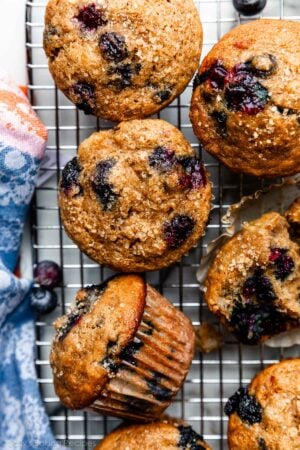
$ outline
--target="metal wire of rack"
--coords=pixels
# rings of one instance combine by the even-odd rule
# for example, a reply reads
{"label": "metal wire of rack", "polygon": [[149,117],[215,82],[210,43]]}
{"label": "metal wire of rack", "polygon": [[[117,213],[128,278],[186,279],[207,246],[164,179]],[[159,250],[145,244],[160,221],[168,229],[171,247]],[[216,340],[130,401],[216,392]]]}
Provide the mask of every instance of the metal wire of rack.
{"label": "metal wire of rack", "polygon": [[[63,269],[63,285],[57,290],[60,300],[60,307],[52,314],[39,318],[36,323],[36,366],[42,395],[51,423],[54,434],[58,441],[72,448],[92,449],[103,436],[115,428],[120,420],[82,411],[69,411],[60,404],[53,387],[49,358],[50,344],[53,332],[52,323],[57,316],[65,312],[78,289],[87,284],[98,283],[112,274],[111,270],[101,267],[80,252],[64,232],[60,219],[57,203],[57,184],[61,170],[66,162],[74,156],[79,143],[93,131],[111,127],[109,122],[83,115],[57,90],[48,71],[47,62],[42,47],[43,16],[46,2],[33,0],[26,3],[26,41],[30,97],[34,108],[49,130],[47,153],[55,155],[55,166],[41,171],[48,170],[48,179],[41,187],[37,188],[31,211],[31,238],[33,263],[43,259],[51,259],[57,261]],[[265,366],[284,358],[299,355],[299,348],[270,348],[266,346],[245,347],[236,341],[231,334],[226,334],[223,348],[208,354],[196,353],[189,373],[182,389],[167,413],[173,416],[186,419],[196,431],[200,432],[213,448],[222,450],[227,448],[226,437],[227,419],[223,412],[224,405],[228,397],[242,384],[248,383],[254,374]],[[203,321],[218,324],[215,318],[211,316],[202,300],[195,275],[200,258],[208,243],[224,231],[221,218],[229,205],[249,193],[262,186],[264,182],[250,177],[233,175],[204,151],[202,157],[210,173],[213,182],[214,208],[205,236],[196,248],[170,269],[146,274],[147,280],[187,315],[196,326]],[[224,33],[244,20],[235,13],[230,0],[196,0],[204,27],[204,40],[202,58]],[[183,94],[158,115],[180,128],[195,149],[199,147],[188,118],[191,84]],[[269,0],[263,16],[268,17],[300,20],[300,5],[293,0]]]}

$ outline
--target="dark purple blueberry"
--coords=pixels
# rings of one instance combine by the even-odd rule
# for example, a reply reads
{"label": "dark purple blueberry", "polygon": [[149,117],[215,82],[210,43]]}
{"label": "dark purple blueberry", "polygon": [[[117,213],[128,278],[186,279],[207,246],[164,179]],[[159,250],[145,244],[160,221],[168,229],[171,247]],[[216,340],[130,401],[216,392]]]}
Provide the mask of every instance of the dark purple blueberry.
{"label": "dark purple blueberry", "polygon": [[182,157],[177,160],[181,164],[184,169],[185,173],[184,175],[180,177],[179,181],[181,185],[185,188],[192,189],[197,189],[201,187],[205,187],[207,183],[206,175],[202,164],[199,158],[195,157]]}
{"label": "dark purple blueberry", "polygon": [[135,354],[143,347],[144,343],[139,340],[136,339],[136,340],[129,344],[121,351],[120,355],[120,359],[126,361],[132,365],[136,366],[136,361],[134,357]]}
{"label": "dark purple blueberry", "polygon": [[230,397],[229,398],[226,404],[225,403],[224,411],[227,416],[229,416],[235,412],[236,412],[237,408],[241,398],[246,395],[247,395],[247,388],[243,387],[241,387]]}
{"label": "dark purple blueberry", "polygon": [[262,78],[266,78],[271,75],[276,71],[278,66],[276,57],[274,55],[266,54],[255,55],[244,64],[247,70],[257,77]]}
{"label": "dark purple blueberry", "polygon": [[83,191],[80,185],[79,180],[80,173],[82,169],[79,162],[77,157],[75,157],[67,163],[62,172],[62,175],[60,183],[60,188],[65,195],[72,196],[79,194]]}
{"label": "dark purple blueberry", "polygon": [[132,77],[137,73],[135,67],[131,64],[127,63],[129,64],[119,64],[115,66],[112,66],[108,68],[108,75],[114,75],[109,83],[110,86],[114,87],[119,90],[121,90],[131,86],[132,82]]}
{"label": "dark purple blueberry", "polygon": [[226,82],[224,98],[228,109],[234,111],[243,112],[249,115],[255,115],[264,109],[270,97],[267,89],[258,82],[255,76],[248,72],[243,65],[238,65],[229,73]]}
{"label": "dark purple blueberry", "polygon": [[75,102],[76,106],[86,114],[93,114],[95,99],[95,87],[90,84],[83,82],[78,82],[71,87],[71,94],[72,94],[76,97]]}
{"label": "dark purple blueberry", "polygon": [[191,217],[184,215],[176,215],[171,221],[165,222],[163,226],[164,238],[168,245],[169,249],[175,249],[179,247],[183,244],[193,231],[195,225],[195,221]]}
{"label": "dark purple blueberry", "polygon": [[151,380],[147,379],[146,381],[149,389],[152,395],[158,400],[163,402],[168,400],[173,396],[173,392],[168,388],[162,385],[161,382],[164,377],[155,371]]}
{"label": "dark purple blueberry", "polygon": [[249,298],[254,295],[256,295],[256,298],[260,301],[272,301],[276,299],[276,296],[271,282],[265,275],[264,277],[261,269],[256,269],[252,277],[249,277],[245,282],[243,286],[243,295],[245,298]]}
{"label": "dark purple blueberry", "polygon": [[112,356],[106,356],[105,359],[104,357],[100,363],[103,367],[105,369],[109,372],[113,374],[116,374],[119,368],[119,366],[114,360]]}
{"label": "dark purple blueberry", "polygon": [[216,110],[212,112],[211,115],[215,121],[216,124],[218,129],[219,129],[221,135],[224,136],[227,134],[227,113],[226,115],[225,111],[218,111]]}
{"label": "dark purple blueberry", "polygon": [[106,25],[108,21],[107,20],[104,12],[102,8],[97,7],[95,3],[92,3],[80,8],[78,13],[75,17],[80,23],[82,30],[92,30],[96,29],[101,26]]}
{"label": "dark purple blueberry", "polygon": [[179,448],[185,449],[196,450],[205,450],[205,446],[201,445],[203,442],[203,437],[194,431],[190,426],[182,425],[178,427],[178,428],[180,436],[178,444],[177,444]]}
{"label": "dark purple blueberry", "polygon": [[175,166],[176,162],[175,152],[172,150],[166,147],[156,147],[152,153],[150,155],[148,159],[149,161],[149,165],[157,170],[161,172],[166,172],[171,170]]}
{"label": "dark purple blueberry", "polygon": [[157,103],[163,103],[168,100],[169,100],[172,95],[172,89],[170,88],[166,89],[165,89],[158,91],[154,94],[154,98]]}
{"label": "dark purple blueberry", "polygon": [[230,324],[233,328],[236,335],[241,342],[250,345],[258,343],[262,336],[272,335],[276,333],[279,333],[284,330],[288,317],[276,310],[276,309],[273,305],[250,303],[243,304],[237,301],[232,311],[230,319]]}
{"label": "dark purple blueberry", "polygon": [[114,32],[106,32],[100,36],[99,43],[100,49],[102,54],[104,58],[110,61],[118,62],[123,60],[128,57],[129,53],[126,44],[124,36]]}
{"label": "dark purple blueberry", "polygon": [[115,205],[116,201],[117,201],[118,195],[114,190],[112,184],[108,182],[109,172],[116,162],[113,158],[99,162],[96,166],[92,180],[92,187],[100,201],[104,210],[112,210]]}
{"label": "dark purple blueberry", "polygon": [[282,281],[290,275],[293,271],[295,267],[294,261],[293,260],[287,253],[288,250],[283,248],[272,248],[271,251],[269,258],[269,261],[275,264],[276,267],[275,274],[276,279],[278,279]]}
{"label": "dark purple blueberry", "polygon": [[240,13],[246,16],[250,16],[258,14],[265,8],[267,0],[233,0],[233,4],[236,10]]}
{"label": "dark purple blueberry", "polygon": [[287,253],[287,251],[286,249],[278,248],[272,248],[269,257],[269,261],[274,263],[275,262],[279,260],[282,256],[283,255]]}
{"label": "dark purple blueberry", "polygon": [[268,450],[265,440],[263,438],[259,438],[258,441],[258,450]]}
{"label": "dark purple blueberry", "polygon": [[35,268],[33,273],[35,282],[46,288],[51,289],[58,286],[60,283],[62,278],[62,274],[60,266],[56,263],[48,260],[40,261]]}
{"label": "dark purple blueberry", "polygon": [[226,415],[231,415],[235,411],[242,421],[246,422],[251,425],[261,422],[262,418],[262,407],[259,403],[254,396],[248,394],[247,388],[240,388],[234,395],[229,398],[224,410]]}
{"label": "dark purple blueberry", "polygon": [[41,314],[46,314],[51,312],[57,307],[58,301],[57,294],[52,290],[47,289],[43,287],[34,287],[30,294],[30,303],[31,307]]}
{"label": "dark purple blueberry", "polygon": [[282,281],[286,279],[294,270],[295,266],[293,259],[288,255],[283,255],[275,262],[276,266],[276,269],[274,273],[275,274],[275,278],[280,280]]}
{"label": "dark purple blueberry", "polygon": [[222,61],[218,60],[212,64],[208,70],[203,72],[200,74],[196,75],[196,77],[194,81],[194,88],[206,81],[208,80],[212,88],[217,90],[221,90],[224,88],[225,82],[226,77],[228,73],[226,69],[225,69]]}

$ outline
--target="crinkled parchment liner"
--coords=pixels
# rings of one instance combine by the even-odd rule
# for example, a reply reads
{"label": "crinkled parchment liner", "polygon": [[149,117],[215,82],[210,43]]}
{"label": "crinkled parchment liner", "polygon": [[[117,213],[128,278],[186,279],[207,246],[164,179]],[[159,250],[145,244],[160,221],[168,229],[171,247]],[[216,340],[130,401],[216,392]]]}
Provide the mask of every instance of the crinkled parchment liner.
{"label": "crinkled parchment liner", "polygon": [[[203,289],[203,284],[205,280],[210,266],[215,257],[216,253],[220,247],[242,228],[243,223],[256,219],[265,213],[272,211],[283,213],[300,194],[300,174],[292,178],[288,178],[282,183],[272,185],[265,189],[259,190],[249,196],[245,196],[237,203],[232,205],[228,208],[227,212],[222,218],[222,222],[227,228],[225,232],[216,239],[210,242],[207,247],[207,251],[206,255],[202,257],[199,268],[197,272],[197,278],[200,284],[200,289]],[[289,347],[296,344],[300,344],[300,329],[295,329],[288,332],[282,333],[266,341],[265,345],[272,347]]]}

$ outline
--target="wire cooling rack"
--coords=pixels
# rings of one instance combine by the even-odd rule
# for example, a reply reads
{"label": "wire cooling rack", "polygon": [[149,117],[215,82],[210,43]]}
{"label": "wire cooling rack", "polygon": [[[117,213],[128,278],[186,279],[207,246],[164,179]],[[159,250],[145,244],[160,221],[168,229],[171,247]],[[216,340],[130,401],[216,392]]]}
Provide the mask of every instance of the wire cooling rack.
{"label": "wire cooling rack", "polygon": [[[42,394],[54,434],[58,441],[72,448],[92,449],[96,443],[119,424],[119,419],[78,411],[71,411],[62,407],[54,391],[49,360],[50,343],[53,333],[52,323],[55,318],[65,312],[78,289],[87,284],[98,283],[113,273],[108,268],[101,267],[80,252],[64,232],[59,216],[57,201],[57,183],[64,164],[75,155],[78,144],[96,130],[111,127],[109,122],[86,116],[77,110],[55,87],[48,71],[46,58],[42,48],[43,17],[46,1],[27,1],[26,12],[26,41],[28,59],[29,91],[34,108],[49,130],[47,154],[54,157],[54,165],[43,169],[41,175],[47,177],[47,181],[37,188],[31,211],[32,264],[44,259],[56,260],[63,269],[62,287],[57,290],[61,304],[54,313],[39,318],[36,323],[37,374]],[[289,356],[299,356],[299,348],[294,347],[287,349],[262,346],[246,347],[238,343],[232,335],[226,333],[224,347],[207,355],[196,353],[184,386],[167,412],[173,416],[186,419],[196,431],[200,432],[215,450],[226,449],[227,418],[222,411],[227,398],[242,384],[248,383],[255,373],[267,365]],[[224,231],[220,219],[230,204],[239,200],[242,195],[248,194],[261,187],[265,182],[250,177],[234,175],[218,164],[214,158],[203,152],[202,157],[211,175],[214,195],[214,210],[205,236],[197,247],[171,269],[147,274],[147,281],[158,289],[197,325],[203,321],[218,324],[215,318],[209,313],[200,293],[195,275],[201,255],[208,243]],[[201,15],[204,31],[203,57],[224,33],[246,19],[235,14],[231,0],[203,0],[196,2]],[[158,116],[179,127],[196,150],[198,145],[188,118],[191,86]],[[267,17],[300,20],[300,3],[295,0],[269,0],[263,15]]]}

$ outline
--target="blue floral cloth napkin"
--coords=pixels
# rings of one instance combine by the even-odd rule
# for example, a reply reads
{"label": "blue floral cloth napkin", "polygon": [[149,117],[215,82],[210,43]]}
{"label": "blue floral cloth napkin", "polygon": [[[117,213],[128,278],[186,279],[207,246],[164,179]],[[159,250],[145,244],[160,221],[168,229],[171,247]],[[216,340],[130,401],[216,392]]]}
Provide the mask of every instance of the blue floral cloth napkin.
{"label": "blue floral cloth napkin", "polygon": [[0,450],[54,450],[63,449],[55,442],[40,396],[34,362],[34,314],[29,305],[30,290],[32,282],[28,280],[17,278],[13,273],[18,262],[20,243],[24,223],[35,185],[39,165],[44,154],[47,136],[47,131],[33,111],[24,93],[10,81],[0,75]]}

